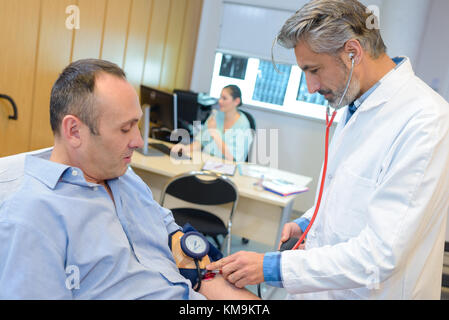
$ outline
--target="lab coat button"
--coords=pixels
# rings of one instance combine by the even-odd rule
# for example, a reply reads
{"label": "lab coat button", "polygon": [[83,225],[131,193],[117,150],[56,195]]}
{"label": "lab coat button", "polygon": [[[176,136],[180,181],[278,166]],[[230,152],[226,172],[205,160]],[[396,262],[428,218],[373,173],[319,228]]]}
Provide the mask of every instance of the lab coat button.
{"label": "lab coat button", "polygon": [[331,180],[333,179],[333,175],[332,174],[328,174],[328,179]]}

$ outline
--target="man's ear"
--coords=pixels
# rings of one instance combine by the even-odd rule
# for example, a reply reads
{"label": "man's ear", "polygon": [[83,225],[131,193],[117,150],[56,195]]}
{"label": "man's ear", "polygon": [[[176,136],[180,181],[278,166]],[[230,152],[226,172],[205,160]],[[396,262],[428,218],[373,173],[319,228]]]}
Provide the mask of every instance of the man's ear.
{"label": "man's ear", "polygon": [[73,115],[66,115],[63,119],[61,124],[60,133],[64,140],[66,140],[72,147],[76,148],[80,146],[82,141],[81,136],[81,132],[83,124],[80,119]]}

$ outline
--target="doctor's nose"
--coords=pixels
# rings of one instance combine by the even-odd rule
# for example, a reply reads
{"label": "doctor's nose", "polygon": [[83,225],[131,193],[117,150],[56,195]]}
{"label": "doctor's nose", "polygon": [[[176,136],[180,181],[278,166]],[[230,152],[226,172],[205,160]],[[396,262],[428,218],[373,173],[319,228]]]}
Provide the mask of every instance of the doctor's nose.
{"label": "doctor's nose", "polygon": [[306,76],[306,82],[309,94],[313,94],[319,91],[320,89],[320,82],[315,79]]}

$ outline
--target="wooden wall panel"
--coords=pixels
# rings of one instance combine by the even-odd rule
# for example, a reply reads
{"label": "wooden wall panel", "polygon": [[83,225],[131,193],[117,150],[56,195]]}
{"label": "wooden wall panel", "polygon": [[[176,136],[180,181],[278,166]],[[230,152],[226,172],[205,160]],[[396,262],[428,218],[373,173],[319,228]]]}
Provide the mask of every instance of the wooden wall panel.
{"label": "wooden wall panel", "polygon": [[129,28],[125,55],[124,70],[127,75],[128,80],[135,88],[139,92],[139,88],[142,81],[146,52],[149,29],[152,10],[152,1],[144,0],[133,0],[132,5]]}
{"label": "wooden wall panel", "polygon": [[153,0],[153,7],[148,37],[147,53],[145,63],[143,79],[142,81],[145,85],[159,88],[162,69],[162,63],[164,55],[165,45],[165,41],[167,33],[171,0]]}
{"label": "wooden wall panel", "polygon": [[169,22],[165,44],[165,50],[162,62],[161,78],[159,86],[165,90],[172,91],[175,83],[180,47],[182,39],[183,29],[185,26],[185,17],[187,1],[181,0],[172,0],[168,22]]}
{"label": "wooden wall panel", "polygon": [[131,0],[108,0],[103,35],[103,40],[101,52],[101,58],[117,64],[118,66],[123,67],[124,57],[125,52],[129,21],[129,16],[131,5]]}
{"label": "wooden wall panel", "polygon": [[178,61],[174,86],[175,89],[186,89],[190,88],[191,78],[193,70],[193,66],[200,22],[201,18],[202,4],[202,0],[187,0],[186,16],[184,22],[183,32],[180,45]]}
{"label": "wooden wall panel", "polygon": [[7,119],[12,113],[12,109],[6,100],[0,99],[0,156],[4,156],[27,151],[29,147],[29,136],[32,111],[32,97],[34,78],[36,54],[36,46],[38,38],[39,22],[40,1],[30,0],[15,1],[5,0],[0,0],[0,93],[10,95],[18,106],[18,121]]}
{"label": "wooden wall panel", "polygon": [[100,58],[100,54],[103,35],[103,28],[105,16],[106,4],[106,0],[78,0],[78,4],[80,12],[80,29],[75,30],[75,33],[72,51],[72,56],[71,61],[88,58]]}
{"label": "wooden wall panel", "polygon": [[[129,80],[138,91],[141,84],[169,90],[176,88],[189,89],[203,0],[12,0],[0,0],[0,93],[10,94],[17,102],[19,109],[19,122],[8,121],[7,117],[11,112],[11,108],[0,100],[0,156],[47,147],[53,145],[53,136],[49,122],[49,103],[52,86],[62,70],[71,62],[83,58],[100,58],[114,62],[124,68]],[[70,30],[65,25],[68,14],[65,9],[70,5],[77,5],[80,13],[80,29]]]}
{"label": "wooden wall panel", "polygon": [[71,5],[74,1],[64,0],[42,0],[40,33],[39,37],[37,65],[34,87],[32,127],[30,141],[30,146],[31,150],[48,147],[53,145],[53,136],[49,121],[49,105],[51,89],[61,71],[69,64],[72,44],[73,30],[67,29],[65,24],[67,16],[65,12],[67,6]]}

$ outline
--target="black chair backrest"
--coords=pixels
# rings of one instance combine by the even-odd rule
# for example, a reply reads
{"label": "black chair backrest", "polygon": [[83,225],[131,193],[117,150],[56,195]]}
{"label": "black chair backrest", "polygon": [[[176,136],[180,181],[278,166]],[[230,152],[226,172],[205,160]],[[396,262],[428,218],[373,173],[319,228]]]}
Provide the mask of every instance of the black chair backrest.
{"label": "black chair backrest", "polygon": [[[247,118],[249,122],[251,128],[253,132],[253,139],[256,133],[256,123],[254,118],[251,114],[246,111],[239,109],[239,111],[243,113]],[[248,154],[245,160],[247,162],[249,162],[249,153],[251,152],[248,152]],[[250,151],[251,149],[251,145],[249,150]]]}
{"label": "black chair backrest", "polygon": [[247,118],[249,122],[250,126],[251,129],[255,131],[256,129],[256,123],[254,118],[251,114],[246,111],[239,109],[239,111],[243,113]]}
{"label": "black chair backrest", "polygon": [[217,205],[224,204],[236,201],[237,197],[238,197],[236,188],[233,186],[232,182],[226,180],[226,178],[217,176],[214,180],[206,180],[198,178],[196,174],[190,174],[179,178],[175,178],[166,188],[165,193],[187,202],[204,205]]}

